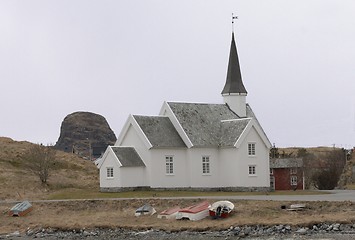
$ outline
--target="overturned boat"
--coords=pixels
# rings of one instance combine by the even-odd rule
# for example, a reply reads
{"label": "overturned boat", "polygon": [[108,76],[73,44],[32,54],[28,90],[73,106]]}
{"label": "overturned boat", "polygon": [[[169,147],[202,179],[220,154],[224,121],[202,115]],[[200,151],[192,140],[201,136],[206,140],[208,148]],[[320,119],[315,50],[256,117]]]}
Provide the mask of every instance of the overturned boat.
{"label": "overturned boat", "polygon": [[209,215],[214,218],[225,218],[229,217],[230,214],[234,208],[234,204],[232,202],[228,201],[218,201],[214,203],[213,203],[209,209]]}
{"label": "overturned boat", "polygon": [[180,210],[181,208],[177,206],[175,207],[174,207],[167,209],[163,211],[159,214],[158,215],[157,217],[163,219],[163,218],[168,219],[175,219],[177,214]]}
{"label": "overturned boat", "polygon": [[208,216],[209,214],[209,209],[210,205],[206,200],[195,205],[190,206],[179,210],[176,216],[176,219],[186,219],[194,221],[200,220]]}
{"label": "overturned boat", "polygon": [[152,215],[157,212],[156,211],[152,206],[148,204],[144,204],[144,205],[138,208],[135,212],[135,216],[148,215]]}
{"label": "overturned boat", "polygon": [[26,201],[18,203],[16,205],[12,207],[8,213],[9,216],[14,216],[18,217],[20,216],[24,216],[31,211],[32,211],[32,207],[33,208],[30,202],[29,201]]}

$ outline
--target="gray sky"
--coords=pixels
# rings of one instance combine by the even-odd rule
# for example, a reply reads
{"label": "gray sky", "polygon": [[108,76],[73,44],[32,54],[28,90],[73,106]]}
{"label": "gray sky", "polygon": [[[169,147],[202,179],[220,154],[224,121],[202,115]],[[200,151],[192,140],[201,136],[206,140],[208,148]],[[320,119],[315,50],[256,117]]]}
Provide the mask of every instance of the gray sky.
{"label": "gray sky", "polygon": [[222,103],[221,91],[225,82],[231,36],[231,12],[239,17],[235,25],[236,39],[244,84],[248,91],[247,101],[252,107],[271,142],[280,147],[291,146],[338,146],[350,148],[355,144],[355,1],[337,0],[250,0],[246,1],[192,0],[149,0],[105,1],[77,0],[30,1],[0,0],[0,136],[40,143],[55,143],[59,136],[61,123],[66,115],[76,111],[89,111],[104,115],[117,137],[129,114],[157,115],[164,101],[174,101]]}

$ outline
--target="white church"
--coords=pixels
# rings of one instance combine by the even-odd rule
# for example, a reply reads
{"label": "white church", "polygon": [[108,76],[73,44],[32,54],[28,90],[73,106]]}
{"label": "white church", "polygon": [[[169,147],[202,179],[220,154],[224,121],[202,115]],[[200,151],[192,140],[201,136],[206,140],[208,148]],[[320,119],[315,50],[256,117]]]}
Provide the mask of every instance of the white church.
{"label": "white church", "polygon": [[164,102],[158,116],[152,116],[130,115],[127,120],[114,146],[108,146],[98,166],[100,175],[100,191],[105,192],[114,192],[130,190],[140,188],[163,189],[185,189],[239,191],[268,191],[270,186],[269,163],[269,151],[271,144],[249,105],[246,102],[247,92],[242,80],[234,33],[232,33],[232,37],[226,81],[221,93],[224,103],[211,104],[176,102]]}

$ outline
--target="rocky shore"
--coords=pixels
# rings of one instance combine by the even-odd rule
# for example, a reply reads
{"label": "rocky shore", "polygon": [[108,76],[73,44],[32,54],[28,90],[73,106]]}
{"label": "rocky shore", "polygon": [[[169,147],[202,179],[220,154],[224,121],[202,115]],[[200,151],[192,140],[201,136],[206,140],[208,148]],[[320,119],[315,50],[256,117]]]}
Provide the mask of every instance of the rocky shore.
{"label": "rocky shore", "polygon": [[16,232],[4,235],[0,235],[0,239],[47,239],[51,240],[58,239],[130,239],[168,239],[172,240],[177,239],[248,239],[318,239],[326,237],[329,239],[355,239],[355,224],[325,223],[311,225],[307,227],[303,226],[277,225],[271,226],[231,226],[230,228],[220,231],[177,231],[171,232],[151,229],[142,231],[138,231],[119,228],[120,229],[76,229],[68,230],[47,228],[29,229],[24,233]]}

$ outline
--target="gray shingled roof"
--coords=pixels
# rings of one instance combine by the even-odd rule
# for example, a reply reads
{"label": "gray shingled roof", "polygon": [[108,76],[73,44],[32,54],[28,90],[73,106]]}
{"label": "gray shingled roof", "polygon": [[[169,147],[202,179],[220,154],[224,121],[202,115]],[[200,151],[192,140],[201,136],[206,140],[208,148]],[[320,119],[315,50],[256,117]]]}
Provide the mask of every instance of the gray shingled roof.
{"label": "gray shingled roof", "polygon": [[122,167],[134,167],[145,166],[145,165],[141,158],[134,148],[132,147],[124,147],[112,146],[111,148],[119,160],[122,165]]}
{"label": "gray shingled roof", "polygon": [[[184,103],[168,102],[168,103],[185,132],[194,146],[198,147],[219,146],[232,146],[239,137],[249,120],[244,120],[229,122],[222,122],[222,120],[240,119],[234,112],[230,110],[226,104],[214,104],[192,103]],[[227,127],[232,127],[228,131]]]}
{"label": "gray shingled roof", "polygon": [[133,115],[134,119],[135,119],[150,142],[155,148],[164,147],[187,147],[183,141],[171,122],[169,118],[164,116],[143,116]]}
{"label": "gray shingled roof", "polygon": [[303,162],[302,158],[273,158],[271,159],[270,160],[270,168],[299,168],[303,166]]}
{"label": "gray shingled roof", "polygon": [[248,119],[239,119],[231,121],[226,121],[221,123],[221,132],[220,145],[223,146],[234,146],[234,145],[237,141],[239,137],[242,133],[250,121],[249,117]]}

